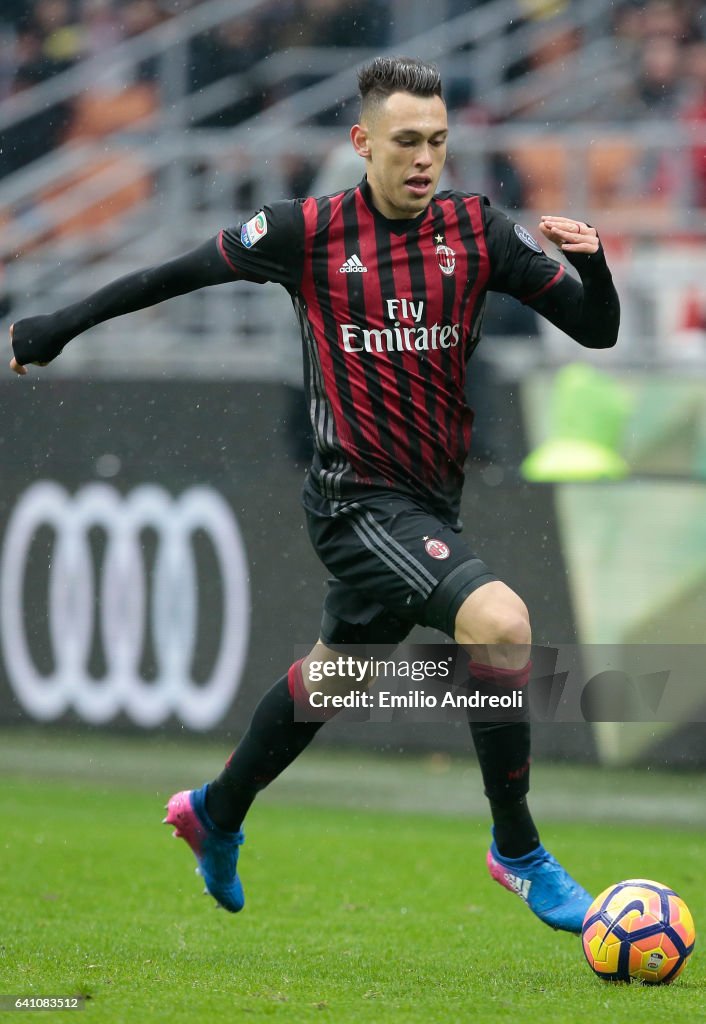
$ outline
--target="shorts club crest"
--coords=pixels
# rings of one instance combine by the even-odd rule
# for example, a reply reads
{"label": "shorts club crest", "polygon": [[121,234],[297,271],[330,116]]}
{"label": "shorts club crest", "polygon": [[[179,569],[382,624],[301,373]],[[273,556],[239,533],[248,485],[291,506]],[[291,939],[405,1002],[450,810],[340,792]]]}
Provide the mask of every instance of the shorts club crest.
{"label": "shorts club crest", "polygon": [[427,538],[425,544],[425,551],[429,556],[438,560],[444,560],[448,558],[450,554],[450,549],[446,543],[436,538]]}

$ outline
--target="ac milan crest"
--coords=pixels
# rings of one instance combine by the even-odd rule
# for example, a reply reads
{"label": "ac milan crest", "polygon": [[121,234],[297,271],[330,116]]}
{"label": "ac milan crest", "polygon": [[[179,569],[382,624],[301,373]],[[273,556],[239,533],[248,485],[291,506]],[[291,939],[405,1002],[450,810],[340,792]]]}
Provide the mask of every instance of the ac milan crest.
{"label": "ac milan crest", "polygon": [[444,244],[439,244],[436,248],[436,253],[440,269],[444,275],[449,276],[454,273],[456,264],[456,255],[454,250]]}
{"label": "ac milan crest", "polygon": [[436,538],[426,538],[425,551],[429,556],[438,560],[444,560],[448,558],[450,554],[450,549],[446,543]]}

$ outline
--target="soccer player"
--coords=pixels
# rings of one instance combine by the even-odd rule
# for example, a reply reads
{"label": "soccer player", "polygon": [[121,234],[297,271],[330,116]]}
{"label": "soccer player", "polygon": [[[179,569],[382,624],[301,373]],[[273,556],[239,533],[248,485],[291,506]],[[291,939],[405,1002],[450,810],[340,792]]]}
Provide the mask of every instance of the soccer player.
{"label": "soccer player", "polygon": [[[546,254],[532,236],[476,194],[436,190],[446,156],[448,124],[439,71],[413,58],[376,58],[359,72],[361,112],[350,139],[367,172],[359,185],[328,196],[272,202],[239,227],[227,229],[187,254],[126,276],[54,314],[19,320],[11,330],[14,372],[24,375],[27,364],[51,362],[69,340],[97,323],[201,287],[244,280],[280,282],[291,295],[304,343],[306,385],[315,452],[302,497],[312,544],[331,575],[318,640],[308,656],[293,664],[263,697],[240,744],[213,782],[170,798],[166,819],[191,846],[210,894],[228,911],[239,912],[245,901],[236,869],[244,819],[254,798],[304,750],[325,722],[311,713],[310,691],[348,692],[351,680],[331,678],[310,683],[309,664],[336,660],[341,652],[377,644],[393,650],[417,623],[440,629],[468,651],[470,681],[479,687],[522,687],[529,678],[530,624],[526,605],[477,555],[482,538],[462,539],[457,519],[473,417],[464,400],[465,367],[478,341],[486,292],[493,289],[516,296],[585,347],[606,348],[616,343],[620,308],[596,229],[572,218],[543,216],[539,229],[578,271],[580,282]],[[494,825],[487,862],[492,877],[522,898],[540,919],[555,928],[578,933],[591,897],[542,846],[528,806],[530,722],[523,717],[469,722]]]}

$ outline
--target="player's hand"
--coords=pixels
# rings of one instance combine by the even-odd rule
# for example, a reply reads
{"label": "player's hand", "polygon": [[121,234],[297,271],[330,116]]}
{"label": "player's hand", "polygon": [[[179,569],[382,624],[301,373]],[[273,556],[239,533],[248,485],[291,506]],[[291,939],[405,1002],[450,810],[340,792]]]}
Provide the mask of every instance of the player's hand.
{"label": "player's hand", "polygon": [[592,254],[597,252],[600,246],[596,230],[585,223],[570,218],[551,216],[541,216],[539,227],[543,235],[557,246],[562,252],[581,254]]}
{"label": "player's hand", "polygon": [[71,335],[57,327],[56,316],[41,315],[18,320],[10,327],[10,341],[13,351],[13,357],[9,367],[19,375],[26,375],[28,365],[45,366],[60,354]]}
{"label": "player's hand", "polygon": [[[26,367],[18,363],[14,355],[13,356],[10,363],[11,370],[19,375],[26,375],[27,371]],[[10,327],[9,332],[11,346],[12,344],[14,329],[14,322]]]}

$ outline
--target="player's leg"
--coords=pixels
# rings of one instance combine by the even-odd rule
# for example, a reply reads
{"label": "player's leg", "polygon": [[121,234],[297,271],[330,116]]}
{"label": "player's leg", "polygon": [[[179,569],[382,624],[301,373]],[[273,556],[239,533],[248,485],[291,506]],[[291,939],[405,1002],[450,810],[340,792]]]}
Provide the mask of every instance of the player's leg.
{"label": "player's leg", "polygon": [[[306,657],[293,663],[286,674],[265,694],[256,709],[248,729],[219,776],[207,786],[205,800],[206,810],[216,826],[227,831],[239,830],[247,812],[258,792],[267,786],[303,752],[325,722],[335,715],[335,707],[313,707],[309,698],[315,690],[326,696],[342,695],[354,689],[365,689],[372,681],[368,674],[361,673],[356,666],[366,659],[367,646],[374,645],[377,652],[394,650],[409,632],[412,623],[389,613],[380,605],[336,580],[330,580],[322,615],[319,640]],[[342,653],[354,660],[352,670],[330,675],[322,670],[322,665],[339,662]],[[312,665],[318,669],[312,679]]]}
{"label": "player's leg", "polygon": [[[331,519],[310,526],[324,563],[341,579],[361,589],[369,586],[390,611],[406,614],[420,624],[436,627],[469,649],[471,681],[480,689],[524,686],[528,680],[531,634],[527,610],[523,602],[470,549],[453,525],[445,523],[401,495],[348,503],[338,514],[361,544],[357,557],[351,561],[341,543],[341,525],[336,526],[335,543],[330,543]],[[516,881],[520,893],[527,895],[526,857],[532,859],[532,896],[528,904],[548,923],[574,932],[583,900],[591,900],[542,848],[526,800],[529,782],[530,724],[524,711],[515,719],[486,722],[475,716],[471,726],[501,850],[494,844],[499,865],[503,858],[517,868],[514,872],[503,866],[507,879]],[[542,861],[540,885],[536,870],[538,857]]]}
{"label": "player's leg", "polygon": [[[513,858],[525,855],[539,846],[539,837],[527,805],[530,764],[530,725],[527,708],[506,713],[501,720],[489,721],[487,715],[475,714],[469,722],[494,823],[495,842],[501,854]],[[472,684],[483,691],[522,688],[528,683],[531,633],[528,611],[523,601],[506,584],[496,580],[482,585],[466,596],[456,616],[454,632],[456,640],[469,656],[469,672]]]}
{"label": "player's leg", "polygon": [[[237,869],[239,849],[244,840],[243,821],[257,794],[274,780],[307,747],[330,714],[323,715],[317,720],[306,720],[307,714],[296,714],[297,705],[308,706],[309,689],[308,666],[313,661],[328,662],[339,656],[319,640],[308,657],[294,663],[285,675],[275,683],[259,702],[246,732],[217,777],[199,789],[183,791],[172,796],[168,802],[165,823],[176,826],[174,836],[185,839],[194,853],[208,893],[225,909],[235,913],[243,908],[245,900]],[[343,684],[336,677],[328,677],[317,688],[338,692]]]}
{"label": "player's leg", "polygon": [[[295,662],[288,671],[263,697],[255,710],[247,731],[219,774],[206,788],[205,806],[210,818],[216,826],[225,831],[236,831],[240,829],[247,813],[257,794],[271,783],[306,749],[322,726],[335,714],[335,707],[313,708],[309,700],[311,692],[317,690],[326,696],[350,692],[360,673],[354,670],[341,676],[324,674],[320,667],[328,663],[335,663],[340,656],[340,651],[329,647],[320,639],[305,658]],[[370,684],[370,680],[365,675],[356,685],[363,689]],[[310,668],[313,664],[318,668],[314,680],[310,680]]]}
{"label": "player's leg", "polygon": [[[376,650],[394,650],[411,628],[410,622],[385,613],[381,606],[335,581],[330,581],[321,624],[321,637],[307,657],[295,662],[264,696],[256,708],[247,731],[217,778],[199,789],[175,794],[168,803],[167,823],[176,825],[176,835],[185,839],[193,850],[208,891],[224,909],[237,913],[244,906],[244,896],[237,870],[239,848],[245,838],[241,826],[257,794],[268,785],[304,751],[321,727],[336,713],[334,708],[313,709],[309,697],[314,690],[333,696],[370,685],[372,678],[358,669],[357,651],[363,659],[367,645],[376,644]],[[323,663],[338,662],[343,650],[353,661],[353,672],[329,675],[321,669]],[[313,680],[311,669],[315,664],[317,671]]]}
{"label": "player's leg", "polygon": [[[488,856],[488,866],[491,874],[500,884],[521,896],[541,919],[553,927],[579,933],[591,897],[542,846],[527,803],[530,771],[530,723],[527,709],[523,708],[494,721],[479,715],[472,716],[469,722],[493,819],[493,841]],[[499,580],[480,585],[465,598],[456,615],[455,638],[470,655],[469,667],[472,684],[486,691],[523,688],[529,680],[531,631],[527,609],[519,596]]]}

